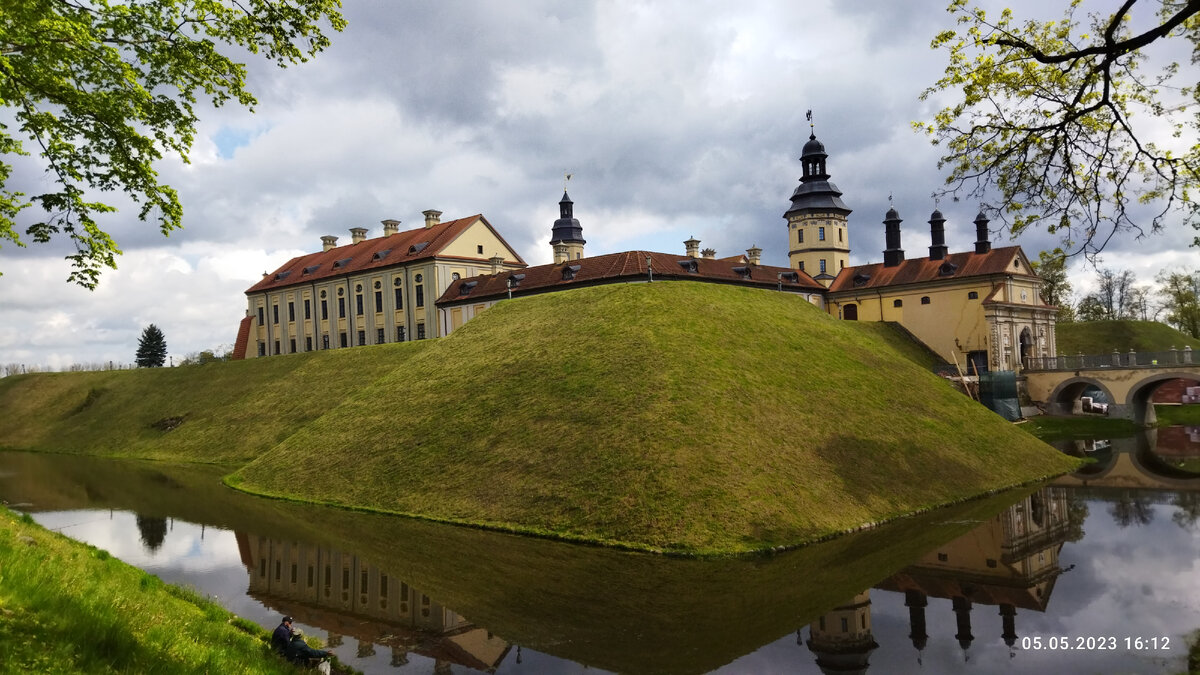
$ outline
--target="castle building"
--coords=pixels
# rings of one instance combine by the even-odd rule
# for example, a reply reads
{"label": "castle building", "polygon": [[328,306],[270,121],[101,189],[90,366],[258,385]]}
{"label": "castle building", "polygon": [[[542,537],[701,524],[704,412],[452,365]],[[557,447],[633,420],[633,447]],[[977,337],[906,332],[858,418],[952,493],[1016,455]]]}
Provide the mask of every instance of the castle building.
{"label": "castle building", "polygon": [[322,251],[293,258],[246,291],[248,309],[239,329],[234,358],[296,353],[429,338],[441,335],[434,301],[453,282],[461,278],[524,268],[527,264],[481,214],[441,223],[441,211],[427,210],[424,227],[400,232],[398,220],[383,220],[383,236],[368,239],[366,228],[351,228],[351,244],[337,247],[337,236],[322,236]]}
{"label": "castle building", "polygon": [[801,158],[803,174],[799,185],[792,194],[791,206],[784,216],[788,224],[789,263],[792,268],[804,271],[827,287],[848,264],[850,251],[846,217],[852,212],[841,199],[841,193],[831,181],[826,168],[827,155],[823,145],[812,133],[803,148]]}

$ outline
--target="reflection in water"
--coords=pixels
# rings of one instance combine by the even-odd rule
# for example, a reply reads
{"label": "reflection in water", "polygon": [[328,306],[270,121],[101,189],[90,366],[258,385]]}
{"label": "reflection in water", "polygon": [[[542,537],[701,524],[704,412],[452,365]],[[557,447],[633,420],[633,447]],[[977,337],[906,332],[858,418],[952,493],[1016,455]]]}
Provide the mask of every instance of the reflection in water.
{"label": "reflection in water", "polygon": [[347,636],[358,641],[356,656],[361,659],[375,655],[375,644],[389,648],[391,666],[407,665],[410,651],[435,660],[435,672],[447,672],[451,663],[486,672],[494,672],[509,652],[510,644],[474,624],[417,589],[354,554],[347,554],[330,547],[237,534],[238,549],[249,576],[248,594],[279,613],[293,616],[301,623],[327,630],[329,645],[340,645]]}
{"label": "reflection in water", "polygon": [[[104,518],[89,518],[87,512],[39,513],[38,519],[87,541],[89,528],[105,528],[90,541],[173,582],[194,585],[248,618],[273,626],[280,614],[292,614],[308,630],[323,632],[339,657],[365,673],[422,672],[575,672],[582,666],[625,672],[868,672],[906,673],[1103,672],[1171,672],[1183,669],[1183,651],[1155,654],[1038,652],[1022,642],[1035,636],[1127,633],[1134,624],[1141,632],[1180,638],[1200,625],[1200,601],[1195,594],[1194,565],[1200,554],[1200,489],[1147,488],[1153,479],[1188,483],[1116,443],[1102,471],[1063,478],[1070,484],[928,514],[778,556],[698,562],[567,545],[405,520],[259,500],[225,490],[202,469],[0,454],[0,483],[0,500],[30,502],[34,510],[104,508]],[[1122,529],[1109,517],[1124,492],[1143,499],[1150,521],[1143,527]],[[198,555],[218,541],[224,563],[195,572]],[[109,519],[108,508],[136,511],[131,515]]]}

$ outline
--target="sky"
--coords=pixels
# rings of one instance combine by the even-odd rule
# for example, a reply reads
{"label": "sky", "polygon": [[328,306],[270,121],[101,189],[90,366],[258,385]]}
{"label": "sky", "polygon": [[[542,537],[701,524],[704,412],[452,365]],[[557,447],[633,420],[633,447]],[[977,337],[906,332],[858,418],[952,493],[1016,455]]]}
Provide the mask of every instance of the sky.
{"label": "sky", "polygon": [[[934,34],[954,25],[943,3],[718,1],[468,2],[407,3],[355,0],[343,8],[349,26],[313,61],[282,70],[262,61],[249,61],[248,83],[259,101],[253,113],[236,106],[203,109],[189,163],[170,157],[157,165],[162,179],[181,193],[185,228],[166,237],[128,206],[102,221],[124,252],[94,292],[69,284],[68,242],[0,248],[0,365],[18,363],[61,369],[73,364],[132,363],[142,329],[152,322],[163,330],[173,362],[200,350],[229,348],[246,309],[244,290],[294,256],[318,250],[321,235],[333,234],[346,244],[353,226],[380,237],[382,219],[400,219],[404,230],[423,226],[422,210],[439,209],[444,220],[482,213],[531,265],[552,262],[549,236],[566,175],[590,255],[637,249],[682,253],[691,235],[723,257],[761,246],[764,264],[787,265],[785,213],[801,173],[799,154],[811,131],[804,112],[812,110],[814,130],[829,154],[827,168],[850,209],[851,265],[881,261],[884,245],[882,221],[891,197],[903,220],[903,245],[909,258],[927,255],[932,194],[944,184],[937,149],[911,127],[951,101],[947,95],[918,98],[944,71],[946,55],[929,47]],[[1146,284],[1162,269],[1196,269],[1200,251],[1187,247],[1195,231],[1168,225],[1163,235],[1113,239],[1101,264],[1131,271]],[[937,206],[947,217],[947,242],[953,252],[971,248],[979,202],[942,200]],[[50,181],[35,157],[15,162],[11,184],[34,190]],[[1031,258],[1058,244],[1051,235],[1031,232],[1016,240]],[[1077,293],[1090,289],[1094,272],[1080,260],[1071,265]],[[1048,11],[1044,3],[1024,2],[1015,11]],[[1009,245],[1008,233],[995,231],[994,244]]]}

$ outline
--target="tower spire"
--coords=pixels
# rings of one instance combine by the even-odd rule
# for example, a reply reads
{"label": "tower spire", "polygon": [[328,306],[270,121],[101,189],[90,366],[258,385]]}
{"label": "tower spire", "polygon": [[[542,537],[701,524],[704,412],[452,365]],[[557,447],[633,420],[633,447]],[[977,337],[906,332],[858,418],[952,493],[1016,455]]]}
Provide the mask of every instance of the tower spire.
{"label": "tower spire", "polygon": [[579,222],[573,215],[573,203],[564,187],[573,174],[565,173],[563,198],[559,201],[560,211],[560,216],[554,223],[552,227],[552,238],[550,242],[554,251],[554,260],[555,264],[583,257],[584,246],[586,242],[582,236],[582,229]]}

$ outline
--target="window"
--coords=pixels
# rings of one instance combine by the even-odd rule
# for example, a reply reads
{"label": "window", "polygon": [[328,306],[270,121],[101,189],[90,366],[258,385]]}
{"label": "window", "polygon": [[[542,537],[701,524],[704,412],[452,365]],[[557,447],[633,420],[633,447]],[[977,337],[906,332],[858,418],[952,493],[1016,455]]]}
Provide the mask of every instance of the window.
{"label": "window", "polygon": [[842,228],[838,228],[838,240],[839,242],[843,242],[843,230]]}
{"label": "window", "polygon": [[311,299],[304,299],[304,316],[305,320],[311,319]]}
{"label": "window", "polygon": [[848,619],[844,617],[840,619],[841,629],[842,633],[848,632]]}
{"label": "window", "polygon": [[405,327],[397,325],[396,328],[396,342],[405,342]]}
{"label": "window", "polygon": [[363,295],[360,293],[356,295],[356,315],[360,316],[364,314],[363,303]]}
{"label": "window", "polygon": [[403,289],[398,287],[394,289],[395,301],[395,310],[403,310]]}
{"label": "window", "polygon": [[339,296],[338,301],[338,312],[339,318],[345,318],[346,316],[345,298]]}
{"label": "window", "polygon": [[289,322],[295,322],[295,303],[290,301],[288,303],[288,317]]}
{"label": "window", "polygon": [[928,296],[923,296],[920,301],[922,305],[926,305],[930,304],[930,297]]}
{"label": "window", "polygon": [[297,583],[297,564],[293,563],[290,569],[290,583],[295,584]]}
{"label": "window", "polygon": [[330,344],[329,335],[326,333],[322,335],[322,348],[326,350],[330,349]]}
{"label": "window", "polygon": [[893,307],[899,308],[903,306],[903,303],[901,299],[895,299],[893,303]]}
{"label": "window", "polygon": [[322,298],[322,299],[326,298],[326,291],[324,290],[323,289],[320,293],[320,298]]}
{"label": "window", "polygon": [[997,566],[997,561],[994,559],[989,559],[991,558],[987,559],[986,560],[986,566],[989,568],[996,568]]}
{"label": "window", "polygon": [[378,328],[376,338],[376,344],[383,344],[385,341],[385,328]]}
{"label": "window", "polygon": [[278,304],[273,305],[273,322],[277,324],[279,321],[279,308]]}
{"label": "window", "polygon": [[313,340],[311,336],[306,336],[305,341],[305,351],[313,351]]}
{"label": "window", "polygon": [[360,284],[356,284],[355,288],[355,292],[357,293],[361,293],[363,289],[362,285]]}
{"label": "window", "polygon": [[321,320],[328,320],[328,311],[327,300],[322,299],[320,303],[321,307]]}
{"label": "window", "polygon": [[262,357],[266,355],[266,344],[260,340],[257,344],[258,344],[258,356]]}
{"label": "window", "polygon": [[281,580],[281,561],[277,560],[275,562],[275,580],[277,581]]}
{"label": "window", "polygon": [[826,238],[825,233],[825,226],[824,228],[823,226],[818,228],[818,239],[823,242]]}
{"label": "window", "polygon": [[804,243],[804,231],[803,229],[799,229],[797,230],[798,238],[798,243]]}
{"label": "window", "polygon": [[289,340],[289,353],[296,353],[296,341],[294,337]]}
{"label": "window", "polygon": [[311,588],[314,584],[314,567],[310,565],[307,569],[307,586]]}
{"label": "window", "polygon": [[423,275],[421,274],[416,274],[414,278],[414,282],[417,283],[422,283],[423,281]]}
{"label": "window", "polygon": [[978,292],[974,291],[970,291],[968,294],[968,299],[978,299]]}
{"label": "window", "polygon": [[803,261],[800,261],[799,263],[799,267],[800,271],[804,271],[805,269],[805,265]]}
{"label": "window", "polygon": [[379,313],[383,311],[383,295],[381,291],[376,291],[374,295],[375,297],[375,312]]}
{"label": "window", "polygon": [[948,560],[948,554],[944,553],[938,553],[937,558],[939,562],[947,562]]}
{"label": "window", "polygon": [[359,330],[357,335],[358,339],[358,345],[363,347],[366,343],[365,330]]}
{"label": "window", "polygon": [[381,282],[377,280],[376,280],[373,285],[374,289],[378,290],[379,289],[381,288]]}
{"label": "window", "polygon": [[484,249],[483,245],[477,245],[477,252],[480,256],[484,253]]}
{"label": "window", "polygon": [[274,354],[278,355],[279,354],[281,353],[280,342],[279,340],[275,340],[274,343]]}
{"label": "window", "polygon": [[461,275],[459,273],[455,272],[453,272],[451,277],[454,281],[461,279]]}
{"label": "window", "polygon": [[819,270],[822,274],[826,272],[826,260],[824,259],[820,259],[819,262]]}
{"label": "window", "polygon": [[263,325],[265,323],[264,314],[264,309],[261,305],[257,308],[258,320],[259,325]]}
{"label": "window", "polygon": [[839,263],[839,269],[844,269],[845,265],[845,260],[840,260]]}
{"label": "window", "polygon": [[418,284],[415,288],[415,306],[419,308],[424,306],[424,298],[423,285]]}
{"label": "window", "polygon": [[348,338],[347,333],[343,331],[344,332],[340,332],[340,346],[344,348],[348,346]]}
{"label": "window", "polygon": [[425,323],[418,323],[416,328],[416,332],[417,336],[416,339],[421,340],[426,338]]}

